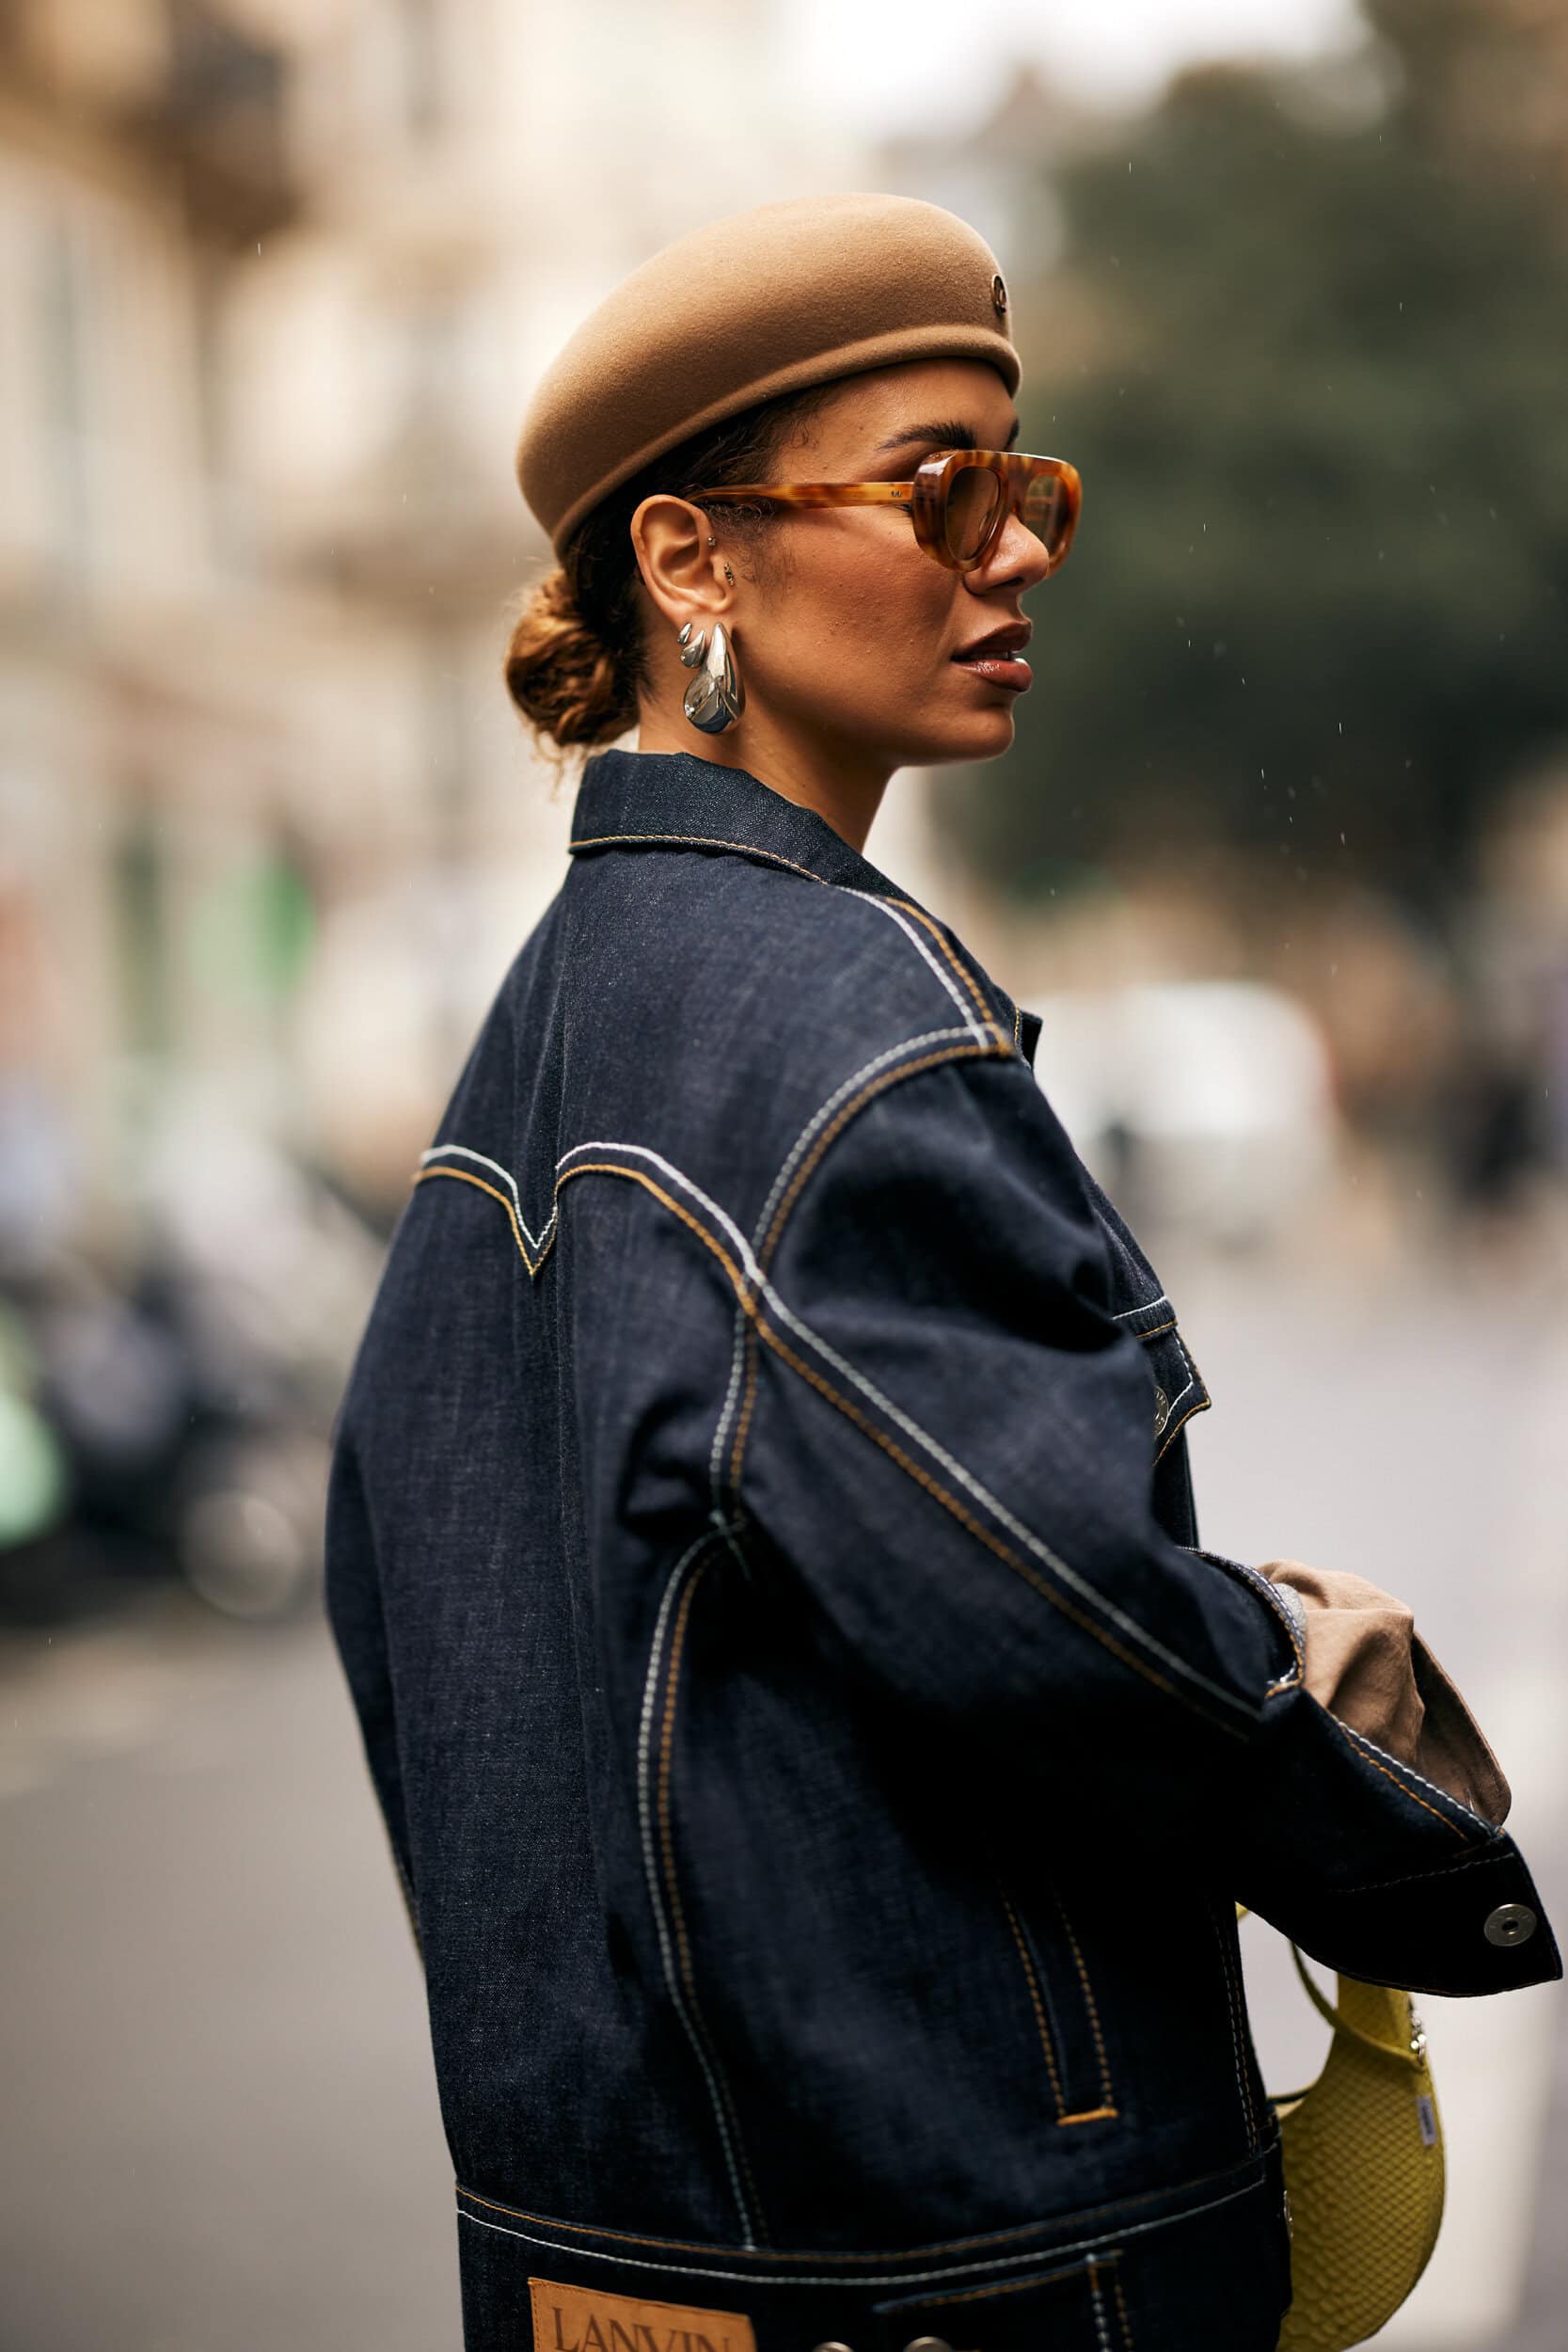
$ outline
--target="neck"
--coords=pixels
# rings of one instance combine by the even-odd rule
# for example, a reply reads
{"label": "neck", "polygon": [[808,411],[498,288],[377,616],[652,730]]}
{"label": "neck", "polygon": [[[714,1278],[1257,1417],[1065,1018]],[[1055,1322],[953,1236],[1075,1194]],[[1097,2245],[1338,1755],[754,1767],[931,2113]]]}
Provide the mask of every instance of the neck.
{"label": "neck", "polygon": [[689,753],[712,763],[743,771],[791,801],[815,810],[861,854],[893,769],[885,760],[847,756],[843,744],[819,742],[779,729],[762,713],[747,712],[734,730],[705,738],[683,718],[673,719],[664,711],[644,709],[640,722],[637,748],[641,752]]}

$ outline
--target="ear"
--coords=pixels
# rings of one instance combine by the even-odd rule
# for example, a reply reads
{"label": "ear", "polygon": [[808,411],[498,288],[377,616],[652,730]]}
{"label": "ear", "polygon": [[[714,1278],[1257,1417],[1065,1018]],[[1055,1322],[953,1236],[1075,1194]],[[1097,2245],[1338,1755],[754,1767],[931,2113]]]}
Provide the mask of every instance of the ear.
{"label": "ear", "polygon": [[647,591],[663,617],[675,628],[696,616],[724,617],[734,603],[734,588],[724,576],[722,548],[708,542],[718,535],[705,510],[671,494],[657,494],[641,501],[631,517],[630,532],[639,569]]}

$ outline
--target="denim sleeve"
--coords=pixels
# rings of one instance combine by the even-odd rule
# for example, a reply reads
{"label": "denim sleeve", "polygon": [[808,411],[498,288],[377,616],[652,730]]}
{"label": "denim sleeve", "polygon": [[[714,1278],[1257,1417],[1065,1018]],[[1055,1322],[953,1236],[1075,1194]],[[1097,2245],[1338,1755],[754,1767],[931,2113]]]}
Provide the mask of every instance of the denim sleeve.
{"label": "denim sleeve", "polygon": [[1064,1765],[1087,1786],[1179,1817],[1217,1792],[1260,1733],[1267,1696],[1297,1671],[1291,1626],[1257,1572],[1180,1545],[1158,1521],[1152,1501],[1156,1398],[1144,1350],[1110,1311],[1108,1261],[1069,1141],[1022,1061],[957,1057],[888,1087],[787,1177],[757,1240],[759,1374],[742,1490],[745,1515],[810,1592],[843,1658],[927,1721],[1060,1784]]}
{"label": "denim sleeve", "polygon": [[409,1841],[388,1656],[372,1527],[356,1451],[341,1423],[335,1432],[325,1518],[325,1598],[329,1622],[349,1689],[417,1953],[423,1959],[411,1872]]}

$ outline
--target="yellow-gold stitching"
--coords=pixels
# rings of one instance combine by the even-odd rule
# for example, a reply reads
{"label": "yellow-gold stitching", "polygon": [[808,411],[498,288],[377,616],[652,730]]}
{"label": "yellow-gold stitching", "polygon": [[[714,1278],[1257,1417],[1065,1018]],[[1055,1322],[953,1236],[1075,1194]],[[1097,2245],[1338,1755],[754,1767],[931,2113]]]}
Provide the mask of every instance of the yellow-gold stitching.
{"label": "yellow-gold stitching", "polygon": [[[1031,2234],[1042,2225],[1037,2220],[993,2232],[978,2233],[955,2240],[930,2242],[892,2249],[768,2249],[768,2259],[779,2263],[809,2263],[835,2267],[962,2252],[974,2248],[987,2248]],[[455,2194],[490,2211],[534,2223],[537,2227],[658,2249],[662,2251],[712,2255],[717,2251],[733,2260],[744,2260],[758,2249],[634,2233],[536,2213],[483,2196],[453,2178]],[[1136,2207],[1166,2198],[1170,2190],[1164,2186],[1074,2211],[1073,2220],[1080,2227],[1108,2215],[1123,2216]],[[1183,2184],[1187,2188],[1203,2187],[1233,2178],[1237,2168],[1229,2165]],[[1131,2226],[1140,2233],[1150,2225],[1139,2223]],[[890,2284],[911,2284],[911,2280],[886,2281]],[[1180,2213],[1171,2217],[1177,2221],[1189,2217]],[[1050,2249],[1044,2249],[1040,2258],[1049,2259]],[[1253,2194],[1251,2187],[1236,2194]]]}
{"label": "yellow-gold stitching", "polygon": [[505,1209],[517,1248],[531,1277],[537,1275],[554,1244],[554,1232],[536,1261],[531,1257],[525,1242],[516,1211],[510,1199],[482,1179],[466,1170],[431,1165],[417,1171],[413,1180],[416,1184],[436,1177],[444,1177],[468,1184],[494,1199]]}
{"label": "yellow-gold stitching", "polygon": [[[831,889],[842,886],[781,853],[746,841],[719,836],[701,836],[679,833],[622,833],[574,838],[568,844],[569,850],[639,841],[727,849],[768,862],[816,882]],[[965,984],[984,1022],[994,1025],[994,1015],[969,969],[957,955],[939,924],[927,912],[909,899],[888,896],[883,903],[897,906],[915,917],[931,934],[953,968]],[[1021,1014],[1015,1010],[1013,1043],[1019,1043]]]}
{"label": "yellow-gold stitching", "polygon": [[989,1025],[995,1026],[994,1015],[968,967],[958,958],[940,925],[925,911],[909,899],[895,898],[889,901],[914,916],[929,932],[969,991],[982,1020]]}
{"label": "yellow-gold stitching", "polygon": [[1005,1042],[998,1036],[994,1041],[954,1047],[898,1065],[879,1074],[844,1105],[819,1136],[799,1168],[779,1205],[768,1234],[757,1249],[758,1260],[765,1269],[777,1247],[789,1210],[830,1143],[865,1103],[898,1080],[942,1063],[977,1057],[994,1057],[1006,1053]]}
{"label": "yellow-gold stitching", "polygon": [[753,1324],[747,1320],[744,1343],[744,1384],[742,1404],[732,1446],[730,1485],[732,1493],[737,1502],[741,1487],[745,1445],[750,1420],[757,1392],[758,1377],[758,1359]]}
{"label": "yellow-gold stitching", "polygon": [[1035,1955],[1015,1905],[994,1863],[990,1871],[996,1889],[1005,1906],[1026,1979],[1052,2087],[1058,2126],[1070,2126],[1101,2120],[1116,2120],[1119,2114],[1112,2088],[1099,2013],[1078,1942],[1054,1886],[1051,1888],[1052,1897],[1070,1946],[1088,2016],[1096,2052],[1101,2104],[1095,2107],[1068,2112],[1061,2071],[1066,2063],[1066,2052],[1058,2054],[1049,2009],[1040,1981]]}
{"label": "yellow-gold stitching", "polygon": [[1190,1365],[1193,1380],[1200,1392],[1194,1404],[1167,1425],[1163,1441],[1156,1451],[1154,1460],[1157,1465],[1185,1424],[1196,1413],[1212,1407],[1212,1401],[1195,1357],[1183,1341],[1178,1341],[1178,1351]]}
{"label": "yellow-gold stitching", "polygon": [[673,1728],[681,1656],[691,1602],[708,1562],[699,1558],[679,1601],[665,1677],[663,1719],[660,1727],[658,1810],[666,1884],[675,1917],[679,1961],[692,2016],[698,2021],[712,2061],[715,2080],[725,2103],[735,2152],[743,2169],[752,2199],[756,2235],[764,2246],[768,2243],[759,2196],[743,2140],[732,2093],[699,2000],[691,1957],[690,1942],[675,1868],[671,1812]]}
{"label": "yellow-gold stitching", "polygon": [[[948,1060],[994,1056],[1006,1050],[999,1037],[995,1043],[967,1044],[897,1065],[879,1075],[845,1104],[821,1133],[781,1200],[767,1235],[758,1243],[756,1256],[765,1270],[780,1238],[791,1206],[828,1145],[863,1104],[899,1079]],[[749,1332],[746,1354],[746,1387],[732,1455],[732,1487],[738,1494],[743,1470],[746,1432],[756,1392],[758,1358]]]}
{"label": "yellow-gold stitching", "polygon": [[[895,1462],[937,1500],[973,1534],[1053,1606],[1146,1679],[1174,1698],[1182,1696],[1168,1680],[1140,1661],[1060,1595],[979,1522],[891,1439],[799,1357],[759,1317],[756,1326],[760,1337],[891,1456]],[[1232,1736],[1245,1737],[1237,1729]]]}
{"label": "yellow-gold stitching", "polygon": [[836,887],[827,878],[778,852],[762,849],[756,845],[722,837],[695,836],[684,834],[627,833],[573,839],[567,846],[571,851],[589,847],[636,841],[649,841],[698,847],[715,847],[741,851],[771,862],[831,888]]}
{"label": "yellow-gold stitching", "polygon": [[[674,1214],[718,1259],[759,1337],[877,1444],[971,1533],[1061,1613],[1150,1684],[1191,1708],[1194,1705],[1172,1683],[1117,1641],[1083,1611],[1062,1596],[978,1520],[864,1415],[790,1349],[760,1316],[754,1294],[730,1256],[694,1216],[648,1175],[615,1163],[576,1163],[557,1177],[556,1189],[573,1176],[590,1172],[611,1173],[640,1184]],[[1205,1717],[1235,1738],[1245,1738],[1244,1732],[1219,1716]],[[424,1173],[460,1175],[463,1171],[430,1169]],[[479,1186],[510,1206],[492,1187]]]}
{"label": "yellow-gold stitching", "polygon": [[1134,2352],[1132,2335],[1123,2293],[1119,2268],[1114,2265],[1114,2258],[1111,2271],[1113,2290],[1115,2295],[1125,2352]]}
{"label": "yellow-gold stitching", "polygon": [[1032,1954],[1029,1950],[1012,1900],[998,1879],[997,1889],[1004,1905],[1023,1968],[1051,2085],[1058,2125],[1065,2120],[1066,2103],[1055,2048]]}
{"label": "yellow-gold stitching", "polygon": [[920,2308],[940,2309],[963,2303],[993,2298],[999,2295],[1052,2285],[1087,2278],[1098,2268],[1109,2268],[1120,2259],[1117,2252],[1106,2252],[1053,2271],[969,2289],[944,2296],[920,2298]]}
{"label": "yellow-gold stitching", "polygon": [[1069,1944],[1085,1997],[1097,2056],[1103,2106],[1095,2113],[1116,2114],[1107,2055],[1099,2010],[1078,1940],[1058,1892],[1053,1883],[1051,1890],[1052,1897]]}
{"label": "yellow-gold stitching", "polygon": [[1324,1711],[1358,1755],[1364,1755],[1365,1758],[1408,1798],[1440,1820],[1455,1834],[1469,1842],[1468,1834],[1462,1826],[1419,1796],[1372,1755],[1366,1753],[1366,1743],[1355,1739],[1346,1725],[1329,1710]]}
{"label": "yellow-gold stitching", "polygon": [[1256,2153],[1259,2144],[1255,2104],[1252,2095],[1245,2052],[1245,2002],[1232,1966],[1232,1952],[1229,1938],[1233,1931],[1233,1921],[1227,1919],[1224,1926],[1212,1911],[1209,1915],[1219,1948],[1236,2077],[1241,2090],[1247,2129],[1248,2153]]}

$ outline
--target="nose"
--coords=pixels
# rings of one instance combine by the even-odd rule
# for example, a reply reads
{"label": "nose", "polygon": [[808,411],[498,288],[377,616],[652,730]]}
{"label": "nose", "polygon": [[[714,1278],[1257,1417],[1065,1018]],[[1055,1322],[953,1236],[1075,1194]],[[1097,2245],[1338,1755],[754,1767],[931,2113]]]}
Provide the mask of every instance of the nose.
{"label": "nose", "polygon": [[1016,586],[1023,594],[1047,576],[1051,568],[1049,553],[1042,540],[1015,515],[1010,513],[995,543],[981,563],[960,576],[974,594],[989,594],[1003,586]]}

